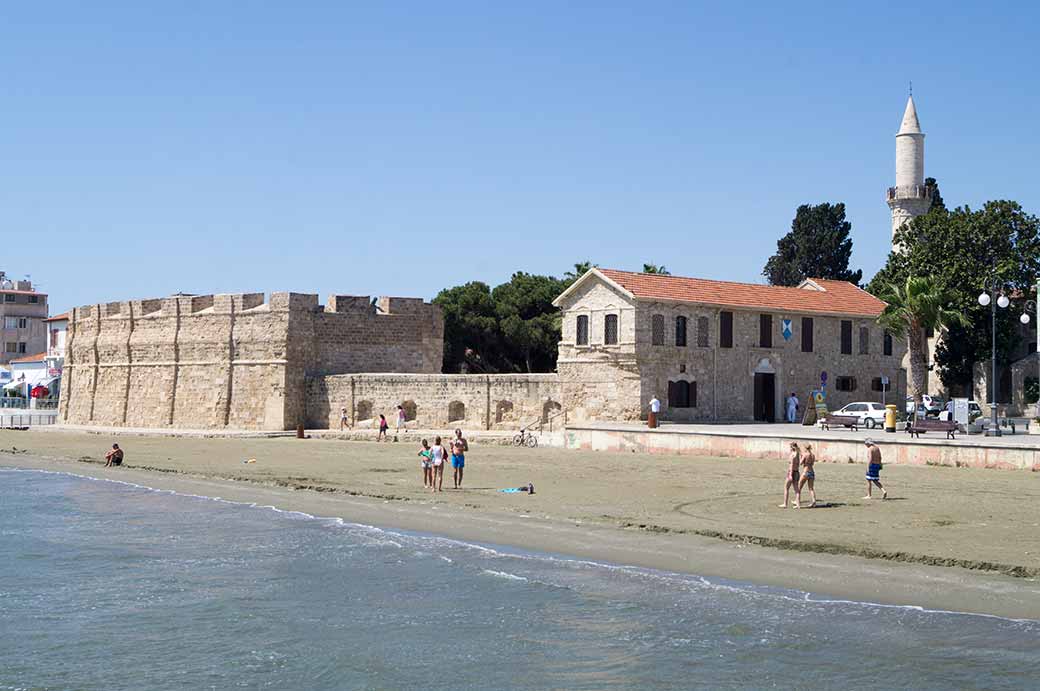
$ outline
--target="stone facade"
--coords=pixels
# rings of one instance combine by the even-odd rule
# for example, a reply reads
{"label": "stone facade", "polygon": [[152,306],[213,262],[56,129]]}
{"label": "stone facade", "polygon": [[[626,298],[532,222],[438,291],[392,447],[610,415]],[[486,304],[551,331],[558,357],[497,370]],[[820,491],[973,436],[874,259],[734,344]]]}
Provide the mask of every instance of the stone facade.
{"label": "stone facade", "polygon": [[[810,391],[820,387],[822,372],[828,374],[827,405],[832,411],[852,401],[881,401],[880,378],[888,376],[891,388],[885,394],[886,402],[902,405],[907,385],[901,364],[906,346],[898,339],[890,339],[890,354],[885,354],[886,335],[873,316],[729,306],[677,299],[667,300],[638,297],[596,269],[585,276],[556,301],[564,314],[558,366],[564,406],[572,420],[632,420],[645,417],[653,395],[663,401],[662,418],[677,421],[750,421],[758,418],[783,419],[783,399],[793,390],[806,405]],[[720,346],[721,320],[732,318],[732,347]],[[607,318],[617,318],[616,343],[607,343]],[[802,324],[812,327],[812,341],[808,352],[803,351]],[[847,337],[851,335],[851,354],[841,353],[843,321]],[[719,283],[727,287],[775,290],[771,287]],[[764,387],[756,390],[756,378],[760,388],[767,379],[772,383],[771,402]],[[767,318],[768,346],[763,346],[763,314]],[[677,345],[677,336],[685,323],[685,345]],[[790,338],[784,338],[784,320],[790,320]],[[586,343],[580,343],[578,329],[582,328]],[[587,320],[588,327],[579,326],[579,319]]]}
{"label": "stone facade", "polygon": [[443,351],[443,319],[439,308],[411,298],[380,298],[374,305],[369,297],[331,296],[325,306],[319,305],[317,295],[273,292],[266,303],[262,293],[247,294],[184,296],[83,306],[70,312],[60,414],[64,423],[115,426],[211,429],[281,430],[294,428],[306,420],[307,377],[365,371],[439,373]]}
{"label": "stone facade", "polygon": [[[471,429],[517,429],[535,422],[546,422],[562,410],[559,380],[555,374],[481,375],[438,374],[356,374],[313,377],[307,379],[307,425],[312,428],[338,429],[342,412],[345,408],[350,426],[376,427],[379,414],[384,414],[393,429],[396,423],[398,404],[406,410],[406,418],[414,428],[429,429],[460,427]],[[556,425],[565,420],[561,414]]]}

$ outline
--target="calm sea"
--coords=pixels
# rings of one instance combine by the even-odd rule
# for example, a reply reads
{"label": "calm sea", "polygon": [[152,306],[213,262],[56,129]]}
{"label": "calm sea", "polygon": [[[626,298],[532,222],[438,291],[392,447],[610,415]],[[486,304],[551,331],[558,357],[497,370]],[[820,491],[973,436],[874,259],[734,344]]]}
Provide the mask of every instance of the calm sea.
{"label": "calm sea", "polygon": [[362,689],[859,688],[1010,689],[1036,688],[1040,679],[1040,623],[826,600],[802,593],[497,548],[249,506],[54,473],[0,469],[0,689]]}

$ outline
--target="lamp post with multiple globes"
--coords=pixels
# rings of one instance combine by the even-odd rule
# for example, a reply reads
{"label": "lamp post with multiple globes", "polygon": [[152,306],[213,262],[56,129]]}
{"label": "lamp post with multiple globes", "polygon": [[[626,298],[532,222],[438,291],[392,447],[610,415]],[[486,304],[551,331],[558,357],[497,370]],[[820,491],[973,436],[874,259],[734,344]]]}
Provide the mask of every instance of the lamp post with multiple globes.
{"label": "lamp post with multiple globes", "polygon": [[[998,383],[996,373],[997,369],[996,354],[996,320],[997,308],[1006,309],[1010,304],[1010,299],[1001,291],[996,300],[992,299],[991,294],[984,291],[978,297],[979,304],[983,306],[991,306],[991,365],[990,394],[991,422],[985,433],[986,436],[1002,436],[997,417],[997,391]],[[1027,301],[1023,312],[1019,320],[1024,326],[1030,322],[1029,309],[1037,309],[1038,328],[1037,339],[1037,350],[1040,354],[1040,305],[1033,301]],[[991,283],[990,290],[994,295],[999,292],[995,276]],[[1040,299],[1040,281],[1038,281],[1038,299]],[[1037,402],[1038,414],[1040,414],[1040,401]],[[1038,378],[1038,387],[1040,387],[1040,378]]]}

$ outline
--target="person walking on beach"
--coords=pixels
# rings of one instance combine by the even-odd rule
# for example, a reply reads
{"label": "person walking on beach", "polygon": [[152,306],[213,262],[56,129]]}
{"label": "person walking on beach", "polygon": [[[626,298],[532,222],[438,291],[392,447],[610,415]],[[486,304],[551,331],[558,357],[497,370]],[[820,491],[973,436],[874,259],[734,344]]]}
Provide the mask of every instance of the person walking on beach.
{"label": "person walking on beach", "polygon": [[349,425],[348,413],[347,408],[343,407],[341,410],[340,427],[341,431],[348,427]]}
{"label": "person walking on beach", "polygon": [[430,448],[432,470],[431,483],[430,487],[431,491],[442,491],[444,465],[446,460],[447,453],[445,448],[441,445],[442,441],[441,437],[437,436],[434,441],[434,446]]}
{"label": "person walking on beach", "polygon": [[793,486],[796,489],[799,482],[799,472],[800,454],[799,445],[795,442],[790,442],[790,459],[784,487],[784,501],[778,508],[787,508],[789,493]]}
{"label": "person walking on beach", "polygon": [[800,402],[795,393],[792,391],[786,402],[786,417],[788,423],[795,423],[797,420],[797,414]]}
{"label": "person walking on beach", "polygon": [[808,485],[811,500],[810,507],[815,507],[816,503],[816,497],[814,489],[814,483],[815,477],[814,468],[815,458],[812,445],[807,444],[801,458],[801,465],[804,469],[802,476],[798,484],[795,496],[795,502],[794,507],[801,508],[801,493],[804,486]]}
{"label": "person walking on beach", "polygon": [[460,489],[462,485],[465,462],[465,454],[468,450],[468,443],[462,435],[461,429],[455,429],[455,437],[451,443],[451,459],[453,470],[454,489]]}
{"label": "person walking on beach", "polygon": [[122,465],[124,455],[123,451],[118,444],[113,444],[112,449],[105,453],[106,462],[105,467],[117,467]]}
{"label": "person walking on beach", "polygon": [[427,439],[422,439],[421,448],[418,454],[423,475],[424,490],[433,486],[431,455],[432,456],[429,444]]}
{"label": "person walking on beach", "polygon": [[379,431],[377,435],[377,441],[388,441],[387,433],[388,431],[388,423],[384,415],[380,413],[379,418]]}
{"label": "person walking on beach", "polygon": [[658,428],[658,415],[661,409],[661,403],[655,394],[651,400],[649,405],[648,428],[653,429]]}
{"label": "person walking on beach", "polygon": [[872,485],[876,485],[882,492],[882,499],[887,499],[887,492],[880,481],[880,473],[882,469],[882,455],[880,450],[872,439],[867,439],[865,443],[867,447],[868,463],[868,469],[866,474],[867,486],[867,494],[863,499],[872,499]]}

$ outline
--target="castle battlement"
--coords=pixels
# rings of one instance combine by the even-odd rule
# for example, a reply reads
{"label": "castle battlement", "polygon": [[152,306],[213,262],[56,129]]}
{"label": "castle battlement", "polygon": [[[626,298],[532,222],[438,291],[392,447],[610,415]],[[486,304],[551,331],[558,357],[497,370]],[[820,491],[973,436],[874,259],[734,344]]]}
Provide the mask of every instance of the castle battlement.
{"label": "castle battlement", "polygon": [[274,292],[171,296],[85,305],[70,311],[60,414],[66,423],[143,427],[291,429],[305,418],[305,376],[376,371],[407,373],[440,373],[443,354],[443,318],[439,307],[414,298],[332,295],[322,306],[317,294]]}

